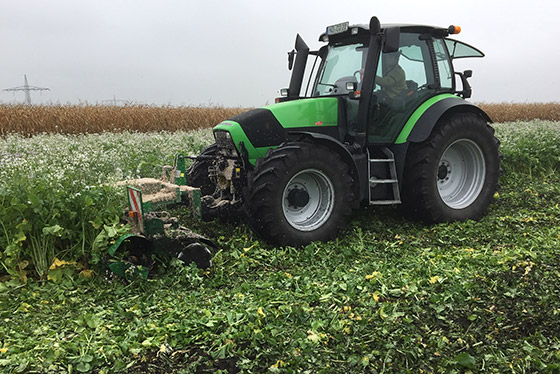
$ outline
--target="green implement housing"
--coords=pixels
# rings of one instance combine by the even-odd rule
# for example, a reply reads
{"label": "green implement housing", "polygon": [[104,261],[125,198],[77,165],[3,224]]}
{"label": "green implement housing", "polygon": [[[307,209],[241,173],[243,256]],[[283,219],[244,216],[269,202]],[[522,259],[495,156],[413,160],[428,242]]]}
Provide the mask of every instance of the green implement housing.
{"label": "green implement housing", "polygon": [[199,267],[206,268],[211,266],[211,252],[209,248],[215,248],[214,243],[208,239],[179,224],[178,219],[170,215],[166,210],[180,204],[189,206],[194,217],[202,218],[201,189],[186,185],[186,169],[185,156],[178,154],[175,158],[174,167],[168,166],[164,167],[161,179],[145,178],[126,181],[120,184],[126,185],[126,189],[129,205],[125,215],[125,220],[131,228],[130,233],[120,236],[107,250],[107,266],[114,273],[128,279],[138,277],[146,279],[149,274],[171,257],[179,258],[186,264],[193,262]]}

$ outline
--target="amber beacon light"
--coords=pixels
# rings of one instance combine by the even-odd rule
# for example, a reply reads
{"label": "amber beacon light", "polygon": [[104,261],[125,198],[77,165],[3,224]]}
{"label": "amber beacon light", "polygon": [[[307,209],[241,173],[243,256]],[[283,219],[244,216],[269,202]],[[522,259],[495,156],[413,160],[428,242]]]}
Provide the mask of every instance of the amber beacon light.
{"label": "amber beacon light", "polygon": [[459,34],[461,31],[461,27],[459,26],[452,25],[448,27],[449,34]]}

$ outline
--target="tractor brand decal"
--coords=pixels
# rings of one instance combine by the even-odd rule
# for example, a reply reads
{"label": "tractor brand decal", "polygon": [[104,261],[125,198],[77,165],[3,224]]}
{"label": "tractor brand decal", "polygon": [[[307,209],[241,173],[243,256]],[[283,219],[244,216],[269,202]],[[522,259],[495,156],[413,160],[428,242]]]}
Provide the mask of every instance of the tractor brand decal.
{"label": "tractor brand decal", "polygon": [[142,202],[141,191],[132,188],[128,188],[129,200],[130,209],[131,217],[136,218],[138,222],[138,226],[139,230],[143,233],[144,229],[143,223]]}
{"label": "tractor brand decal", "polygon": [[321,126],[325,125],[328,126],[337,125],[337,122],[329,121],[325,122],[321,121],[317,121],[316,123],[315,121],[315,126]]}

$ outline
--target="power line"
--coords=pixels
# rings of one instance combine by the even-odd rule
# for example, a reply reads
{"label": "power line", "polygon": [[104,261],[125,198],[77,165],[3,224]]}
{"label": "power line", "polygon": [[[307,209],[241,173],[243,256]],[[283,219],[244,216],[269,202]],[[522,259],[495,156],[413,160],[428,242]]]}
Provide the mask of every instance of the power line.
{"label": "power line", "polygon": [[113,99],[106,100],[102,100],[102,104],[111,104],[115,106],[119,105],[119,103],[127,104],[130,103],[126,100],[123,100],[117,99],[115,95],[114,94]]}
{"label": "power line", "polygon": [[20,91],[24,91],[25,93],[25,104],[27,105],[31,105],[31,97],[30,92],[33,91],[48,91],[51,89],[47,88],[40,87],[34,86],[29,86],[28,81],[26,75],[24,75],[24,84],[25,85],[6,89],[2,90],[4,91],[13,92]]}

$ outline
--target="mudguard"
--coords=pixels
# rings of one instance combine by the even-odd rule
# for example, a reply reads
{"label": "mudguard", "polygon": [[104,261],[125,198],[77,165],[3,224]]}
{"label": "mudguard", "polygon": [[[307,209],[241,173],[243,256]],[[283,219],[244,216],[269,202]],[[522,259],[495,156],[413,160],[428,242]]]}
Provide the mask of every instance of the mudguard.
{"label": "mudguard", "polygon": [[493,121],[484,111],[473,104],[457,96],[450,94],[442,94],[433,97],[426,101],[412,114],[394,144],[402,144],[408,142],[417,143],[426,140],[432,132],[433,128],[444,115],[448,115],[457,112],[469,112],[478,114],[491,124]]}
{"label": "mudguard", "polygon": [[290,131],[289,136],[301,136],[305,138],[311,139],[315,142],[326,146],[339,154],[343,160],[349,167],[351,176],[355,182],[354,185],[354,195],[361,197],[355,201],[357,205],[365,198],[365,186],[367,186],[367,158],[360,148],[356,149],[356,152],[351,152],[348,147],[336,139],[328,135],[314,132],[296,131]]}

